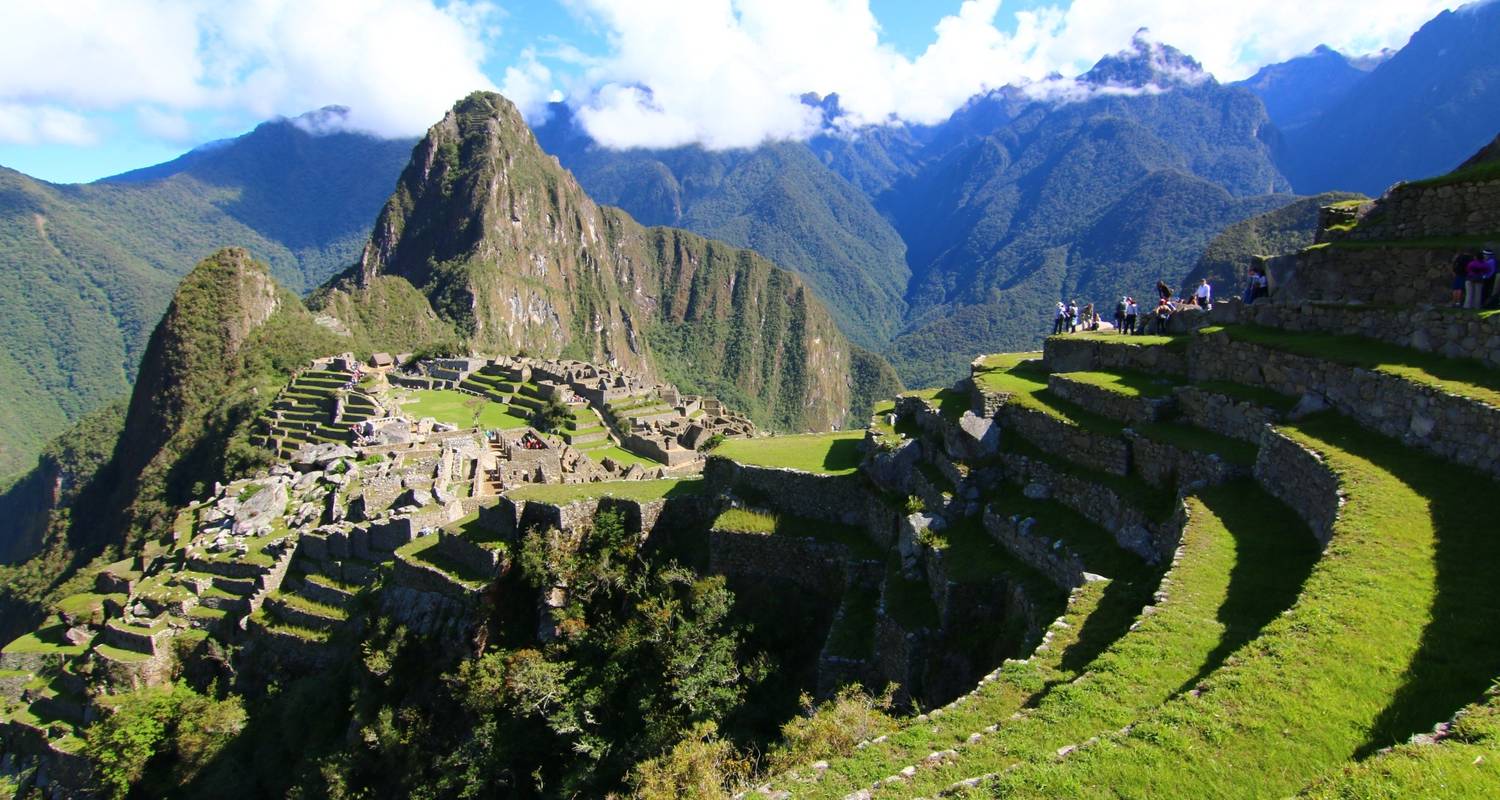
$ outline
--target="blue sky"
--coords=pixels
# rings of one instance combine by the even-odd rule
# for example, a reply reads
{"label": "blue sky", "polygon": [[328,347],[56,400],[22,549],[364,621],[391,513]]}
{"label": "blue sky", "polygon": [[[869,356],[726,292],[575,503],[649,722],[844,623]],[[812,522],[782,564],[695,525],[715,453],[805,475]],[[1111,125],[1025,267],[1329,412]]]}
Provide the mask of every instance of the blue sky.
{"label": "blue sky", "polygon": [[1123,48],[1138,27],[1200,59],[1219,79],[1231,80],[1324,43],[1354,54],[1402,44],[1423,21],[1456,4],[1450,0],[1328,0],[1315,4],[1252,0],[1210,8],[1197,0],[285,0],[69,0],[65,3],[0,2],[0,164],[54,182],[86,181],[169,159],[197,144],[242,133],[264,119],[338,103],[352,108],[349,126],[385,136],[416,136],[459,96],[475,89],[501,90],[533,116],[551,99],[566,98],[592,136],[608,147],[700,145],[733,148],[809,134],[814,123],[796,99],[804,91],[839,92],[852,123],[937,122],[978,91],[1037,80],[1055,71],[1074,76],[1102,56]]}

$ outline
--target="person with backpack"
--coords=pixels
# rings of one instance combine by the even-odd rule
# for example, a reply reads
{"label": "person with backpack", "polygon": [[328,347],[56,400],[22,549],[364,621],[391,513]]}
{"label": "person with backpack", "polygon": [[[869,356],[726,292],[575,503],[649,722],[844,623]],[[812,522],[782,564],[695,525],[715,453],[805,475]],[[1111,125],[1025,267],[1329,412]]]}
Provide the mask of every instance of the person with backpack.
{"label": "person with backpack", "polygon": [[1163,281],[1159,280],[1156,287],[1160,300],[1170,301],[1173,293],[1171,288]]}
{"label": "person with backpack", "polygon": [[1476,256],[1467,263],[1466,268],[1465,299],[1463,307],[1467,309],[1476,310],[1482,307],[1483,292],[1485,276],[1489,273],[1490,267],[1481,256]]}
{"label": "person with backpack", "polygon": [[1120,300],[1116,303],[1114,322],[1116,331],[1123,333],[1125,330],[1125,320],[1128,297],[1122,296]]}
{"label": "person with backpack", "polygon": [[1467,279],[1467,267],[1470,261],[1474,260],[1474,255],[1470,253],[1461,253],[1454,257],[1452,264],[1453,279],[1451,284],[1452,298],[1452,308],[1459,308],[1463,306]]}

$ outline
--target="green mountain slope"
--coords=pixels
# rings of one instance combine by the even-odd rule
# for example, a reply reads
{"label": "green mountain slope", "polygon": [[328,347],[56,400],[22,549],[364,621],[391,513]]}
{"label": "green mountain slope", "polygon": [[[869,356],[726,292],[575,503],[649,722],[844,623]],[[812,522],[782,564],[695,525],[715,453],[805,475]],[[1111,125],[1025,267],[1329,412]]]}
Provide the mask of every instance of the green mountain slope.
{"label": "green mountain slope", "polygon": [[864,347],[881,348],[897,331],[906,307],[902,297],[909,274],[902,240],[859,188],[824,164],[807,144],[796,142],[773,143],[749,150],[709,151],[696,147],[656,150],[611,151],[599,147],[577,129],[566,107],[558,104],[536,135],[544,150],[557,156],[599,203],[618,206],[647,225],[670,225],[753,250],[804,278],[826,303],[847,336]]}
{"label": "green mountain slope", "polygon": [[514,105],[498,95],[477,93],[461,101],[422,141],[378,220],[362,261],[315,299],[320,309],[339,312],[356,335],[380,336],[357,311],[363,304],[353,299],[385,280],[403,280],[424,294],[439,318],[451,323],[476,351],[564,355],[617,364],[644,374],[669,374],[742,406],[761,423],[785,429],[828,429],[862,415],[869,398],[856,396],[855,374],[885,373],[887,386],[895,384],[878,360],[851,347],[822,304],[799,279],[756,254],[671,228],[644,228],[622,212],[594,204],[569,173],[545,155]]}
{"label": "green mountain slope", "polygon": [[1259,255],[1277,255],[1294,252],[1312,244],[1316,232],[1320,207],[1343,201],[1363,199],[1361,194],[1331,192],[1302,199],[1230,226],[1212,240],[1182,284],[1184,288],[1196,286],[1201,279],[1208,278],[1217,296],[1240,293],[1244,286],[1251,257]]}
{"label": "green mountain slope", "polygon": [[352,262],[363,244],[368,225],[410,149],[410,142],[380,140],[352,134],[311,135],[294,120],[268,122],[244,137],[194,151],[173,162],[88,185],[57,187],[0,167],[0,296],[11,311],[0,320],[0,363],[11,377],[0,391],[0,477],[25,470],[48,439],[84,413],[128,392],[152,327],[165,309],[177,282],[198,261],[227,245],[243,246],[268,263],[275,278],[296,292],[315,286]]}

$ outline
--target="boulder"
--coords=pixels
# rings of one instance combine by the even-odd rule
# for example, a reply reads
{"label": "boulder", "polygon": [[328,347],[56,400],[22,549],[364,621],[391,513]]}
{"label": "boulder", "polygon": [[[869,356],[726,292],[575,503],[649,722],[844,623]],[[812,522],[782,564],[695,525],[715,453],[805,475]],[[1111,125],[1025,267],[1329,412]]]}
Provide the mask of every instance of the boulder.
{"label": "boulder", "polygon": [[979,416],[970,411],[965,411],[959,421],[959,426],[965,435],[965,447],[972,458],[984,458],[995,455],[999,451],[1000,439],[1000,430],[993,419]]}
{"label": "boulder", "polygon": [[272,527],[275,520],[285,512],[289,498],[286,484],[280,481],[261,483],[262,488],[240,503],[234,514],[233,534],[245,535],[254,531]]}
{"label": "boulder", "polygon": [[1296,421],[1317,413],[1328,410],[1330,406],[1326,398],[1321,394],[1314,392],[1308,392],[1303,395],[1289,415],[1290,420]]}

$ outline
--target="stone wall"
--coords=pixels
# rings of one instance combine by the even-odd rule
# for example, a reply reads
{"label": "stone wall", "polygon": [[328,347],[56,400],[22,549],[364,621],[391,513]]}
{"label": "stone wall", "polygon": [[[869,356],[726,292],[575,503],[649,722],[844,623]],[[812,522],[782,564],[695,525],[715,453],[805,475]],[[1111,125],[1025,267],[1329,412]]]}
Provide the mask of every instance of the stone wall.
{"label": "stone wall", "polygon": [[1261,302],[1247,306],[1236,301],[1215,306],[1212,313],[1216,324],[1245,323],[1293,331],[1340,335],[1353,334],[1450,358],[1469,358],[1500,369],[1500,315],[1481,318],[1471,312],[1445,307],[1413,307],[1353,306],[1318,303]]}
{"label": "stone wall", "polygon": [[1191,351],[1194,380],[1223,380],[1266,388],[1288,395],[1319,394],[1334,408],[1370,429],[1446,459],[1500,477],[1500,409],[1378,372],[1282,352],[1231,339],[1225,332],[1199,336]]}
{"label": "stone wall", "polygon": [[1177,513],[1165,521],[1152,520],[1143,512],[1109,488],[1085,479],[1057,471],[1044,462],[1017,455],[1007,459],[1005,466],[1006,477],[1020,485],[1035,483],[1044,487],[1050,496],[1111,533],[1120,545],[1151,563],[1161,563],[1170,557],[1180,541],[1184,520],[1180,503]]}
{"label": "stone wall", "polygon": [[1117,436],[1100,433],[1062,421],[1043,412],[1009,403],[1001,408],[997,416],[1002,426],[1003,435],[1019,435],[1028,442],[1045,452],[1087,468],[1122,476],[1129,475],[1131,462],[1128,442]]}
{"label": "stone wall", "polygon": [[1356,228],[1346,232],[1329,232],[1331,238],[1386,241],[1401,239],[1444,237],[1483,237],[1495,235],[1500,229],[1500,179],[1435,186],[1397,185],[1386,196],[1360,208],[1361,217]]}
{"label": "stone wall", "polygon": [[811,593],[836,597],[854,583],[876,587],[883,574],[880,562],[855,561],[844,545],[779,535],[732,532],[714,530],[708,533],[709,551],[708,572],[724,576],[732,582],[743,580],[784,582]]}
{"label": "stone wall", "polygon": [[1127,429],[1124,436],[1130,445],[1133,468],[1135,473],[1148,483],[1159,488],[1172,488],[1180,483],[1184,485],[1193,484],[1218,485],[1245,475],[1247,470],[1243,467],[1224,460],[1217,455],[1181,447],[1148,438]]}
{"label": "stone wall", "polygon": [[1162,375],[1183,376],[1187,375],[1187,362],[1182,351],[1173,347],[1129,343],[1129,337],[1121,335],[1116,339],[1099,339],[1059,336],[1048,338],[1044,345],[1044,360],[1050,370],[1056,372],[1130,370]]}
{"label": "stone wall", "polygon": [[1005,515],[992,507],[985,509],[983,523],[986,532],[1016,558],[1045,576],[1057,587],[1067,590],[1084,584],[1085,566],[1081,558],[1061,540],[1053,540],[1037,529],[1036,520],[1018,515]]}
{"label": "stone wall", "polygon": [[710,456],[704,470],[705,490],[712,495],[735,493],[769,510],[798,517],[852,525],[863,525],[869,518],[869,508],[873,497],[862,476],[857,474],[837,475],[820,475],[794,470],[742,465],[724,458]]}
{"label": "stone wall", "polygon": [[1280,422],[1281,415],[1274,411],[1263,408],[1249,401],[1236,399],[1195,386],[1183,386],[1174,390],[1180,417],[1193,425],[1215,433],[1244,441],[1259,444],[1265,425]]}
{"label": "stone wall", "polygon": [[1326,546],[1345,498],[1338,479],[1326,464],[1321,456],[1271,427],[1266,427],[1254,469],[1254,478],[1268,493],[1284,502],[1306,522],[1320,543]]}
{"label": "stone wall", "polygon": [[1066,373],[1053,373],[1048,376],[1048,389],[1053,395],[1115,420],[1128,423],[1142,423],[1159,421],[1170,416],[1174,410],[1174,401],[1172,397],[1134,396],[1070,378]]}
{"label": "stone wall", "polygon": [[1448,249],[1435,250],[1407,247],[1380,247],[1344,248],[1335,243],[1308,249],[1299,254],[1294,275],[1280,281],[1280,288],[1272,295],[1276,303],[1295,303],[1309,301],[1409,306],[1420,304],[1451,304],[1451,260],[1455,252]]}

